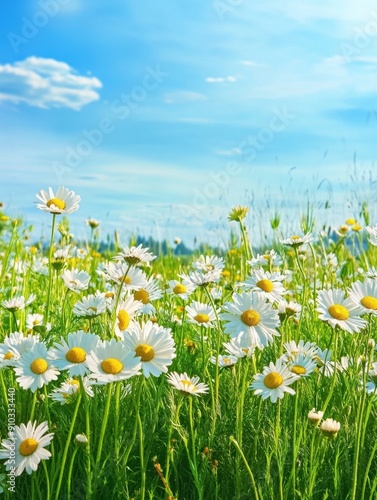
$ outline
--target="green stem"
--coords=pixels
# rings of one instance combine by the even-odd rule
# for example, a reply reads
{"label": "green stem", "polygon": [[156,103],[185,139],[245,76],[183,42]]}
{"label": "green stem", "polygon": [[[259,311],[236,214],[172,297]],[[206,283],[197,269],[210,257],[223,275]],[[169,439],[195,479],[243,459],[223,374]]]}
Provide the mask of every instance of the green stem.
{"label": "green stem", "polygon": [[52,256],[54,239],[54,235],[56,218],[56,214],[51,214],[53,215],[52,222],[52,226],[50,243],[49,252],[49,266],[48,285],[47,300],[44,320],[44,324],[47,325],[48,320],[49,316],[50,306],[51,294],[53,274],[52,261]]}
{"label": "green stem", "polygon": [[236,448],[242,459],[249,474],[252,484],[254,491],[254,496],[255,500],[259,500],[259,496],[257,487],[255,481],[254,476],[250,467],[243,452],[238,443],[233,436],[230,436],[230,440],[232,443]]}
{"label": "green stem", "polygon": [[89,403],[88,396],[85,390],[82,377],[79,377],[80,386],[80,390],[84,400],[85,413],[86,429],[86,436],[88,440],[85,451],[86,457],[86,465],[87,487],[86,496],[88,500],[92,497],[92,488],[91,479],[92,481],[91,472],[91,439],[90,420]]}
{"label": "green stem", "polygon": [[33,421],[34,417],[36,403],[37,395],[37,391],[35,391],[33,395],[32,406],[30,416],[30,421]]}
{"label": "green stem", "polygon": [[57,486],[56,491],[55,500],[59,500],[60,491],[63,477],[64,473],[65,465],[68,453],[68,450],[71,444],[72,436],[77,416],[82,396],[81,391],[78,392],[76,404],[71,424],[67,438],[66,444],[64,449],[63,456],[60,462],[60,472]]}
{"label": "green stem", "polygon": [[101,457],[104,438],[108,420],[111,400],[112,390],[113,386],[113,382],[109,382],[107,388],[107,397],[105,405],[104,414],[102,420],[102,424],[101,428],[99,441],[96,458],[95,469],[97,476],[99,472],[98,470],[99,464]]}
{"label": "green stem", "polygon": [[[141,478],[140,489],[139,491],[141,500],[145,500],[146,480],[145,462],[144,457],[144,441],[143,424],[140,412],[140,405],[138,405],[137,412],[137,421],[139,433],[139,450],[140,460]],[[142,390],[144,380],[142,380],[140,386],[140,394]]]}
{"label": "green stem", "polygon": [[78,450],[78,449],[77,445],[72,455],[68,471],[67,486],[67,496],[69,500],[71,497],[71,489],[72,475],[75,458]]}
{"label": "green stem", "polygon": [[45,475],[47,492],[46,493],[46,500],[50,500],[51,496],[51,493],[49,476],[46,463],[45,460],[42,460],[42,463]]}

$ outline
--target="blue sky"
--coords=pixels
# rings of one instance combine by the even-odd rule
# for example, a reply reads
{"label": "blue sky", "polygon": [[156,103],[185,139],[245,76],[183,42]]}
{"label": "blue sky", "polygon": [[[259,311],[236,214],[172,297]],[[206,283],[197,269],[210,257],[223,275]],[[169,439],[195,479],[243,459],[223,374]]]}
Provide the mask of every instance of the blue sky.
{"label": "blue sky", "polygon": [[[54,0],[22,1],[4,2],[0,9],[0,166],[1,170],[0,197],[12,215],[22,215],[35,226],[35,235],[49,234],[50,217],[34,208],[36,191],[65,185],[82,196],[81,209],[70,217],[76,235],[85,232],[83,220],[89,216],[101,219],[103,235],[118,229],[125,241],[132,231],[162,239],[180,236],[191,247],[194,237],[215,243],[227,237],[226,215],[232,205],[249,203],[252,208],[248,222],[257,239],[262,225],[268,234],[268,219],[278,208],[288,231],[297,232],[299,215],[310,198],[322,223],[337,224],[347,216],[358,216],[357,200],[374,203],[375,144],[377,121],[377,7],[369,0],[318,1],[271,0],[255,5],[245,0],[144,1]],[[330,209],[323,209],[326,201],[330,201]]]}

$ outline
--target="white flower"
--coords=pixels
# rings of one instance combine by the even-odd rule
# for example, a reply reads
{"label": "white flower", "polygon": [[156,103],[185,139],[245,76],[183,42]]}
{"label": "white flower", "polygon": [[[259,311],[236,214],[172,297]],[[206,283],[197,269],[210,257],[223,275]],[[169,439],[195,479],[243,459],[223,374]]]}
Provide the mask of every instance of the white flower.
{"label": "white flower", "polygon": [[262,255],[258,254],[256,255],[258,256],[246,262],[253,268],[270,265],[270,268],[275,267],[279,267],[283,262],[282,258],[272,249],[272,250],[266,252]]}
{"label": "white flower", "polygon": [[36,332],[42,332],[47,331],[47,332],[51,330],[51,324],[49,323],[48,322],[46,326],[44,326],[44,320],[43,315],[37,313],[33,314],[28,314],[26,318],[26,325],[27,329],[32,330]]}
{"label": "white flower", "polygon": [[96,294],[92,295],[85,296],[73,306],[73,314],[87,318],[93,318],[99,315],[104,313],[106,310],[106,300],[103,293],[102,293],[97,290]]}
{"label": "white flower", "polygon": [[249,358],[254,354],[255,350],[256,349],[252,346],[247,347],[240,345],[239,337],[234,339],[231,339],[230,342],[226,342],[222,344],[226,350],[230,355],[235,356],[238,358],[248,357]]}
{"label": "white flower", "polygon": [[211,271],[218,270],[222,271],[225,266],[225,262],[222,257],[218,257],[214,255],[210,256],[205,256],[201,255],[198,260],[195,261],[192,265],[197,271],[201,271],[205,273]]}
{"label": "white flower", "polygon": [[39,341],[39,335],[29,335],[26,337],[20,332],[14,332],[7,336],[4,340],[2,344],[0,344],[0,366],[14,366],[17,359],[19,359],[22,354],[31,350]]}
{"label": "white flower", "polygon": [[288,362],[294,360],[297,356],[301,354],[313,358],[317,355],[318,349],[315,343],[310,342],[306,342],[303,340],[299,340],[298,344],[293,340],[283,344],[286,351],[283,355],[283,359]]}
{"label": "white flower", "polygon": [[87,356],[91,350],[95,348],[99,340],[96,335],[79,330],[81,331],[68,334],[67,340],[61,337],[60,343],[55,342],[54,347],[49,350],[49,357],[53,362],[54,366],[60,370],[69,370],[70,376],[84,376],[89,370],[85,363]]}
{"label": "white flower", "polygon": [[349,297],[356,305],[362,309],[364,314],[370,314],[377,315],[377,281],[373,279],[369,278],[363,282],[357,281],[351,284],[351,288],[349,291]]}
{"label": "white flower", "polygon": [[288,387],[300,378],[298,376],[289,371],[288,367],[283,364],[281,359],[277,359],[276,364],[270,362],[269,366],[264,368],[263,373],[254,375],[254,380],[249,388],[254,391],[254,395],[261,395],[263,400],[269,398],[273,404],[276,402],[278,398],[281,399],[284,397],[285,391],[294,396],[295,392],[292,388]]}
{"label": "white flower", "polygon": [[227,302],[223,307],[226,312],[221,314],[222,320],[229,321],[225,325],[225,332],[230,334],[232,338],[240,336],[240,345],[247,347],[257,346],[261,349],[273,340],[273,336],[280,336],[276,329],[280,323],[277,311],[272,308],[261,295],[255,292],[249,293],[243,292],[242,294],[233,294],[233,303]]}
{"label": "white flower", "polygon": [[118,337],[121,336],[121,332],[129,329],[134,323],[134,318],[138,315],[143,303],[138,300],[135,300],[133,296],[129,296],[119,304],[117,310],[116,314],[115,333]]}
{"label": "white flower", "polygon": [[303,236],[294,235],[288,238],[280,240],[281,243],[287,245],[294,247],[297,247],[311,242],[313,238],[311,233],[308,233]]}
{"label": "white flower", "polygon": [[173,337],[169,328],[165,328],[149,321],[141,326],[135,323],[127,332],[122,333],[123,342],[141,362],[142,370],[145,377],[149,377],[149,375],[158,376],[168,371],[167,367],[171,365],[176,356]]}
{"label": "white flower", "polygon": [[67,188],[60,186],[55,194],[50,186],[48,193],[42,189],[36,196],[43,203],[37,203],[37,208],[49,212],[53,214],[69,214],[75,211],[79,208],[79,203],[81,198],[72,191]]}
{"label": "white flower", "polygon": [[316,411],[316,409],[314,407],[310,412],[309,410],[307,417],[310,424],[316,427],[317,426],[318,426],[322,418],[324,413],[321,411]]}
{"label": "white flower", "polygon": [[67,288],[75,293],[79,293],[79,292],[88,288],[90,280],[90,275],[86,272],[82,270],[74,269],[72,270],[64,270],[61,275],[61,279],[62,278]]}
{"label": "white flower", "polygon": [[183,300],[187,300],[190,295],[195,291],[196,287],[192,282],[185,274],[181,275],[182,280],[180,281],[174,280],[170,280],[168,283],[169,287],[167,291],[168,294],[174,295],[183,299]]}
{"label": "white flower", "polygon": [[127,246],[123,247],[121,252],[114,257],[114,260],[123,260],[129,264],[135,266],[144,263],[148,264],[157,257],[148,251],[148,248],[143,248],[141,243],[138,247],[133,246],[129,247]]}
{"label": "white flower", "polygon": [[239,358],[239,357],[232,355],[222,356],[224,355],[220,355],[216,358],[215,356],[211,356],[209,360],[212,364],[216,365],[216,364],[221,368],[226,368],[234,366],[237,362]]}
{"label": "white flower", "polygon": [[156,311],[155,307],[151,303],[151,301],[155,301],[162,297],[162,293],[158,283],[152,276],[146,282],[143,287],[138,290],[134,291],[134,296],[135,300],[140,301],[142,304],[140,312],[144,314],[151,315],[155,313]]}
{"label": "white flower", "polygon": [[339,431],[341,426],[339,422],[330,418],[327,418],[327,419],[323,421],[320,428],[325,437],[332,438],[336,437],[336,436]]}
{"label": "white flower", "polygon": [[99,342],[95,348],[90,353],[87,357],[86,363],[91,373],[90,378],[94,378],[101,384],[105,384],[110,382],[114,382],[127,379],[140,374],[141,363],[139,358],[135,357],[135,353],[131,351],[121,342],[112,339],[108,341]]}
{"label": "white flower", "polygon": [[146,283],[147,279],[145,274],[142,270],[134,268],[130,268],[129,264],[122,262],[118,262],[106,264],[104,269],[107,274],[112,281],[122,286],[126,290],[138,290],[144,287]]}
{"label": "white flower", "polygon": [[282,299],[278,301],[278,309],[279,315],[281,320],[288,318],[298,319],[301,315],[302,307],[299,303],[292,301],[287,302],[286,300]]}
{"label": "white flower", "polygon": [[36,299],[36,296],[32,293],[26,301],[24,297],[25,296],[21,296],[15,297],[9,300],[5,300],[2,302],[2,306],[6,309],[12,312],[15,312],[19,310],[22,310]]}
{"label": "white flower", "polygon": [[306,377],[310,375],[316,367],[317,365],[316,361],[310,356],[308,356],[302,353],[300,353],[287,363],[288,369],[293,373],[301,377]]}
{"label": "white flower", "polygon": [[287,292],[281,282],[284,281],[285,277],[284,275],[277,272],[269,273],[271,272],[260,270],[254,270],[252,274],[247,279],[244,283],[241,283],[240,286],[244,287],[246,291],[250,290],[255,291],[259,293],[271,302],[278,302],[282,299],[282,295],[283,295]]}
{"label": "white flower", "polygon": [[[222,273],[221,269],[215,268],[213,270],[204,273],[199,271],[195,271],[189,274],[188,279],[196,286],[206,286],[210,283],[217,282],[220,278]],[[184,275],[180,275],[181,278]]]}
{"label": "white flower", "polygon": [[[8,439],[4,439],[1,444],[3,448],[0,451],[0,459],[8,459],[5,463],[6,469],[8,471],[15,466],[15,476],[20,476],[25,469],[28,474],[36,471],[41,460],[47,460],[52,454],[44,448],[51,443],[53,437],[53,433],[48,433],[48,423],[44,422],[37,426],[37,423],[29,421],[26,426],[23,423],[19,426],[15,426],[14,433],[10,434]],[[12,456],[14,451],[15,457]]]}
{"label": "white flower", "polygon": [[199,383],[199,377],[189,377],[185,371],[183,374],[179,374],[176,372],[172,372],[167,375],[168,383],[172,385],[176,389],[184,393],[197,396],[200,394],[207,394],[209,389],[207,385],[203,383]]}
{"label": "white flower", "polygon": [[16,380],[23,389],[30,389],[33,393],[39,388],[53,380],[57,380],[59,372],[50,362],[50,361],[46,346],[44,343],[40,342],[34,346],[32,350],[27,352],[23,353],[21,357],[16,361],[14,369],[17,376]]}
{"label": "white flower", "polygon": [[369,226],[364,227],[369,234],[370,236],[370,242],[373,246],[377,246],[377,223],[373,228]]}
{"label": "white flower", "polygon": [[213,327],[213,323],[216,319],[215,311],[212,306],[196,301],[194,301],[187,305],[186,308],[188,322],[202,326],[206,328]]}
{"label": "white flower", "polygon": [[367,322],[358,316],[363,313],[362,308],[358,306],[349,298],[345,299],[345,292],[338,289],[334,289],[332,290],[323,290],[319,291],[317,299],[317,309],[320,319],[329,323],[333,328],[337,326],[350,333],[359,332],[367,325]]}
{"label": "white flower", "polygon": [[[60,402],[62,405],[68,403],[73,400],[74,396],[79,392],[80,388],[80,380],[71,378],[65,381],[61,384],[59,388],[54,389],[49,396],[55,401]],[[84,389],[86,393],[89,397],[93,397],[94,395],[92,387],[93,383],[88,377],[83,377],[82,382]]]}

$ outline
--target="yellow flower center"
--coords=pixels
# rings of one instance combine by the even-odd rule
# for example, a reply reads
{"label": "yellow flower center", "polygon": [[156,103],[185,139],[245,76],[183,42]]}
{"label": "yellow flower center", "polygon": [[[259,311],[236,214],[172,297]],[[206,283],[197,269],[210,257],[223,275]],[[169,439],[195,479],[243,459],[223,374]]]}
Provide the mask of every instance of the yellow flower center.
{"label": "yellow flower center", "polygon": [[69,381],[69,384],[73,386],[78,386],[80,385],[78,380],[77,379],[73,379]]}
{"label": "yellow flower center", "polygon": [[226,364],[231,362],[230,358],[224,357],[223,360],[224,363]]}
{"label": "yellow flower center", "polygon": [[42,358],[37,358],[31,363],[30,368],[33,373],[38,374],[42,374],[47,371],[48,367],[48,364],[46,360]]}
{"label": "yellow flower center", "polygon": [[351,226],[355,224],[356,224],[356,220],[352,218],[347,218],[349,219],[345,219],[347,220],[345,221],[347,225],[351,225]]}
{"label": "yellow flower center", "polygon": [[142,344],[138,345],[135,351],[136,352],[136,356],[140,356],[142,362],[146,362],[151,361],[154,357],[155,354],[153,349],[152,346],[145,344]]}
{"label": "yellow flower center", "polygon": [[198,313],[193,319],[199,323],[207,323],[211,320],[210,319],[208,315],[203,313]]}
{"label": "yellow flower center", "polygon": [[110,299],[114,298],[114,292],[108,292],[105,294],[105,298]]}
{"label": "yellow flower center", "polygon": [[28,439],[23,440],[20,445],[19,448],[19,453],[24,456],[29,456],[35,452],[38,447],[38,443],[35,439],[31,438],[26,438]]}
{"label": "yellow flower center", "polygon": [[373,310],[377,310],[377,299],[374,297],[370,296],[366,296],[362,298],[360,302],[365,308]]}
{"label": "yellow flower center", "polygon": [[9,360],[14,357],[14,355],[10,350],[9,352],[5,354],[4,359],[5,360]]}
{"label": "yellow flower center", "polygon": [[260,321],[260,316],[258,312],[250,309],[251,310],[247,310],[242,313],[241,318],[242,322],[248,326],[256,326]]}
{"label": "yellow flower center", "polygon": [[261,279],[263,280],[259,280],[256,284],[259,288],[265,292],[270,292],[274,289],[274,285],[273,284],[270,280],[266,279]]}
{"label": "yellow flower center", "polygon": [[188,387],[194,386],[193,382],[191,380],[187,380],[183,379],[182,381],[181,379],[181,383],[187,386]]}
{"label": "yellow flower center", "polygon": [[301,237],[297,235],[293,235],[292,237],[291,235],[291,239],[295,241],[300,240],[301,238]]}
{"label": "yellow flower center", "polygon": [[329,314],[334,318],[338,320],[347,320],[350,314],[347,308],[340,304],[333,304],[335,305],[331,305],[328,309]]}
{"label": "yellow flower center", "polygon": [[144,289],[140,289],[134,293],[134,296],[135,300],[139,300],[140,301],[144,304],[148,304],[150,301],[149,297],[149,293]]}
{"label": "yellow flower center", "polygon": [[275,372],[271,372],[265,376],[264,381],[263,381],[265,386],[270,389],[274,389],[280,386],[283,382],[283,378],[279,373]]}
{"label": "yellow flower center", "polygon": [[263,257],[265,260],[269,262],[271,258],[269,254],[264,254]]}
{"label": "yellow flower center", "polygon": [[291,369],[292,372],[298,375],[302,375],[306,373],[306,369],[302,366],[298,365],[294,365]]}
{"label": "yellow flower center", "polygon": [[126,276],[125,278],[124,276],[120,278],[122,282],[128,285],[131,284],[131,280],[130,276]]}
{"label": "yellow flower center", "polygon": [[181,294],[183,294],[187,292],[187,288],[183,285],[182,284],[178,284],[173,288],[173,292],[178,295]]}
{"label": "yellow flower center", "polygon": [[67,352],[65,358],[66,356],[67,361],[71,362],[72,363],[81,363],[85,361],[86,359],[86,354],[85,350],[79,347],[73,347]]}
{"label": "yellow flower center", "polygon": [[40,324],[42,322],[38,319],[34,319],[36,320],[33,320],[33,325],[35,326]]}
{"label": "yellow flower center", "polygon": [[118,319],[118,326],[121,331],[126,330],[128,327],[130,323],[130,315],[124,310],[120,310],[117,317]]}
{"label": "yellow flower center", "polygon": [[117,374],[123,369],[123,365],[118,359],[112,358],[108,358],[101,362],[101,367],[104,372],[108,374],[113,374],[113,375]]}
{"label": "yellow flower center", "polygon": [[58,198],[53,198],[46,202],[47,207],[51,207],[51,205],[53,205],[61,210],[64,210],[66,206],[66,203],[62,200]]}

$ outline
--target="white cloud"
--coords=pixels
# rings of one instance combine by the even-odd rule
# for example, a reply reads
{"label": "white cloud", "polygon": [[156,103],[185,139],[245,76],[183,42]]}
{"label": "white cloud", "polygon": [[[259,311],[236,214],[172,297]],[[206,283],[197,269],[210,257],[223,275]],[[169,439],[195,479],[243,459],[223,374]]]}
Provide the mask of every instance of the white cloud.
{"label": "white cloud", "polygon": [[205,95],[203,94],[191,91],[176,91],[170,92],[165,94],[164,99],[165,104],[174,104],[188,102],[201,101],[207,99]]}
{"label": "white cloud", "polygon": [[229,82],[233,83],[236,82],[236,78],[233,76],[229,76],[225,77],[208,77],[204,80],[208,83],[218,83]]}
{"label": "white cloud", "polygon": [[0,101],[9,101],[15,104],[26,103],[32,106],[43,108],[60,107],[67,107],[78,111],[84,106],[99,99],[99,95],[96,89],[101,88],[103,84],[95,77],[77,75],[67,63],[50,59],[32,56],[24,60],[10,64],[0,65]]}

